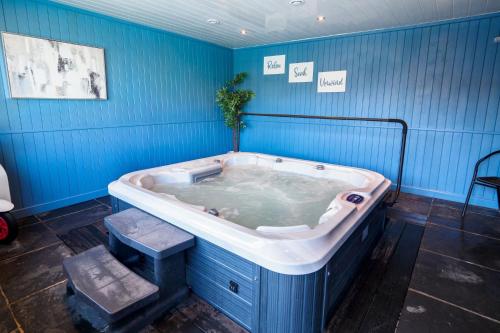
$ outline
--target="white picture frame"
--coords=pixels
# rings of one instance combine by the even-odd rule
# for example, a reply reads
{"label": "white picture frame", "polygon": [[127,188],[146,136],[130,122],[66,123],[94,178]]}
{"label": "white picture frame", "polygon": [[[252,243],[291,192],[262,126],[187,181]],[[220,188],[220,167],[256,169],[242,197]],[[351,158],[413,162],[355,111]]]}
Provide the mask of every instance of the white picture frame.
{"label": "white picture frame", "polygon": [[2,38],[6,75],[9,87],[9,97],[17,99],[86,99],[107,100],[106,74],[104,49],[100,48],[52,40],[5,32],[1,32]]}
{"label": "white picture frame", "polygon": [[347,70],[342,70],[340,71],[318,72],[318,78],[317,93],[330,93],[345,92],[346,88],[346,84]]}
{"label": "white picture frame", "polygon": [[289,83],[305,83],[313,81],[314,71],[314,62],[303,62],[299,63],[293,63],[289,64]]}
{"label": "white picture frame", "polygon": [[266,75],[277,75],[284,74],[285,72],[286,55],[276,55],[274,56],[268,56],[264,57],[263,64],[263,74]]}

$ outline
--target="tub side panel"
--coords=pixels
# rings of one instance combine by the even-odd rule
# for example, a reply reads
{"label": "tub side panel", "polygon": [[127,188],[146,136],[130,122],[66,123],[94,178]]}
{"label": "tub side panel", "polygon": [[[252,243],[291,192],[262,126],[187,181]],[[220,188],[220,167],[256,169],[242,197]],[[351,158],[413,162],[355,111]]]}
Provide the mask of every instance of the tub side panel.
{"label": "tub side panel", "polygon": [[321,332],[327,325],[336,308],[349,288],[352,282],[364,261],[370,254],[384,230],[385,220],[385,206],[381,204],[370,213],[356,230],[346,241],[326,266],[314,273],[303,275],[287,275],[277,273],[261,268],[261,277],[259,311],[260,318],[259,327],[259,332],[280,333],[308,333]]}
{"label": "tub side panel", "polygon": [[301,332],[305,333],[316,332],[320,332],[321,328],[324,285],[325,270],[324,268],[316,272],[305,275],[287,275],[274,272],[261,268],[260,313],[259,328],[259,332],[280,333],[296,333]]}
{"label": "tub side panel", "polygon": [[111,200],[112,212],[113,214],[125,210],[129,208],[133,208],[134,207],[138,209],[140,209],[132,205],[113,196],[111,196]]}
{"label": "tub side panel", "polygon": [[326,266],[326,273],[325,282],[323,327],[326,328],[337,307],[349,289],[363,264],[366,263],[370,255],[384,231],[385,225],[386,209],[384,205],[378,205],[371,213],[330,260]]}
{"label": "tub side panel", "polygon": [[199,296],[241,325],[252,332],[256,332],[255,325],[258,321],[258,305],[259,277],[260,267],[253,263],[227,251],[209,242],[197,237],[195,246],[187,251],[187,282],[190,288]]}

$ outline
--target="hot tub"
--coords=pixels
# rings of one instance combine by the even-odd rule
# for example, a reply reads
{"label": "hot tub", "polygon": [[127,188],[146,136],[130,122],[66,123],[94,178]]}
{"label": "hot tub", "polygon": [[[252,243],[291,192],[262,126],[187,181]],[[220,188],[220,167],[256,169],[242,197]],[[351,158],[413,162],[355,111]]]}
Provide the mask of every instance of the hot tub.
{"label": "hot tub", "polygon": [[109,185],[109,192],[113,197],[113,210],[118,211],[134,206],[196,235],[196,245],[187,255],[187,281],[194,291],[252,332],[319,332],[326,324],[335,306],[364,257],[374,246],[384,227],[385,211],[381,202],[391,183],[380,174],[367,170],[262,154],[238,152],[129,173]]}

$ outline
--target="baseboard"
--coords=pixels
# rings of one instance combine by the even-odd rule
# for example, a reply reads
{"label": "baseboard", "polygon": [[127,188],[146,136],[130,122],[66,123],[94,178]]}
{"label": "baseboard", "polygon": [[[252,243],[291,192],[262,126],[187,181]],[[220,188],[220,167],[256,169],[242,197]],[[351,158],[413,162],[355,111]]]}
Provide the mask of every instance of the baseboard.
{"label": "baseboard", "polygon": [[[401,191],[413,194],[425,196],[447,200],[461,203],[465,202],[466,195],[439,191],[403,185]],[[470,204],[490,208],[497,209],[497,200],[489,200],[472,196]],[[395,185],[393,183],[393,189],[395,189]]]}
{"label": "baseboard", "polygon": [[107,195],[108,193],[107,187],[102,189],[97,190],[74,196],[64,198],[46,203],[15,209],[11,212],[18,218],[20,218],[52,210],[66,206],[89,200],[103,196]]}

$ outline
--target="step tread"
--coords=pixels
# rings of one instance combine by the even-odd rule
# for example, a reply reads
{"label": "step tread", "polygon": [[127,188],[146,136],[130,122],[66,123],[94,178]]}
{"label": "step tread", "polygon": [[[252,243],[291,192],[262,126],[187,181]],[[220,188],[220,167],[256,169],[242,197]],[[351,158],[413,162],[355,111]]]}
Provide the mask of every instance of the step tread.
{"label": "step tread", "polygon": [[194,237],[190,234],[162,220],[135,208],[130,208],[105,218],[105,224],[109,231],[122,242],[131,247],[141,252],[158,259],[162,259],[194,246]]}
{"label": "step tread", "polygon": [[159,288],[131,271],[110,254],[104,246],[100,245],[77,255],[64,260],[63,264],[64,270],[68,278],[68,282],[76,295],[82,298],[97,309],[106,320],[111,321],[116,321],[133,312],[151,303],[159,298]]}

